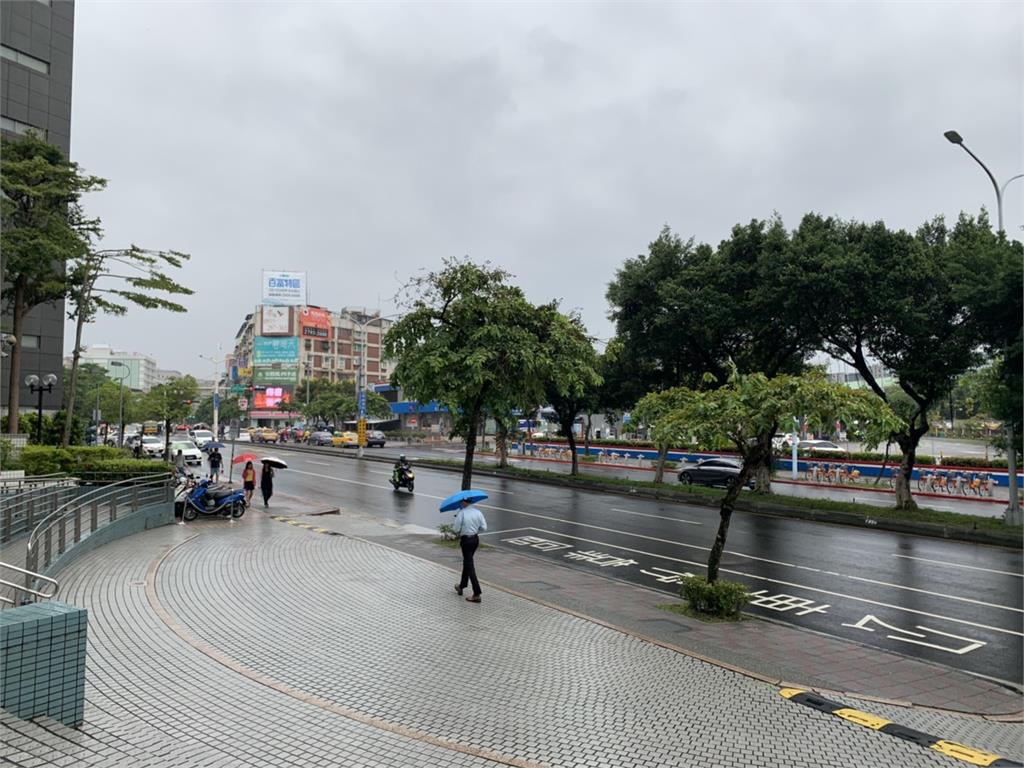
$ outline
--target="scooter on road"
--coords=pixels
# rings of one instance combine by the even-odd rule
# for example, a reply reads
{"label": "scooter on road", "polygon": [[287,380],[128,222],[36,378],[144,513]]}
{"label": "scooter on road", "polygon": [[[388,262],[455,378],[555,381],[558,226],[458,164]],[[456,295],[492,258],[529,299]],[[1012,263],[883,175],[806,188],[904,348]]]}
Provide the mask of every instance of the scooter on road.
{"label": "scooter on road", "polygon": [[404,467],[396,467],[393,472],[390,481],[395,491],[405,486],[410,493],[414,492],[414,473],[410,466]]}

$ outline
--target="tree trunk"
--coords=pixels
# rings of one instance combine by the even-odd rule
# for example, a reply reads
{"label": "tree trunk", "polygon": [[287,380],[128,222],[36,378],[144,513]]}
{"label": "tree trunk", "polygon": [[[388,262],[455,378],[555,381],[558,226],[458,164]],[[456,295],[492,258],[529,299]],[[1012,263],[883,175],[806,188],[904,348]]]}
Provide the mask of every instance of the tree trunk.
{"label": "tree trunk", "polygon": [[663,481],[665,462],[666,463],[669,446],[666,444],[659,447],[656,462],[656,471],[654,479],[654,484],[661,484]]}
{"label": "tree trunk", "polygon": [[571,456],[571,476],[575,476],[579,475],[579,471],[578,458],[576,450],[576,444],[575,435],[572,428],[572,424],[570,424],[569,429],[565,430],[563,426]]}
{"label": "tree trunk", "polygon": [[1007,420],[1007,434],[1008,442],[1006,451],[1008,467],[1009,503],[1003,519],[1007,525],[1022,525],[1021,507],[1019,502],[1018,489],[1017,459],[1016,452],[1014,424],[1012,418]]}
{"label": "tree trunk", "polygon": [[76,320],[76,328],[75,345],[73,350],[70,380],[67,391],[67,402],[65,410],[65,420],[62,440],[62,444],[65,448],[69,446],[74,414],[74,410],[77,391],[77,381],[81,347],[81,339],[84,326],[84,315],[79,311]]}
{"label": "tree trunk", "polygon": [[878,486],[880,481],[882,478],[890,457],[890,453],[891,441],[887,440],[885,452],[881,466],[873,484],[874,486]]}
{"label": "tree trunk", "polygon": [[918,508],[911,494],[911,478],[915,460],[917,440],[911,440],[911,435],[898,435],[897,441],[901,448],[902,456],[899,475],[896,479],[895,486],[896,508],[903,510],[910,510]]}
{"label": "tree trunk", "polygon": [[755,449],[754,455],[745,457],[737,481],[730,486],[722,500],[720,507],[720,522],[715,541],[710,551],[707,566],[707,580],[710,584],[718,581],[720,560],[724,550],[736,498],[746,483],[750,474],[750,467],[762,460],[760,447]]}
{"label": "tree trunk", "polygon": [[25,289],[23,280],[19,279],[14,286],[14,296],[12,322],[12,334],[16,339],[10,350],[9,386],[7,407],[8,413],[8,433],[17,435],[19,427],[20,390],[21,386],[21,357],[23,341],[22,335],[24,320],[27,309],[25,305]]}
{"label": "tree trunk", "polygon": [[471,488],[473,468],[473,461],[477,439],[477,432],[480,416],[479,407],[472,412],[472,417],[471,421],[472,427],[466,437],[466,443],[464,464],[462,478],[462,490],[467,490]]}
{"label": "tree trunk", "polygon": [[772,445],[772,439],[778,428],[778,424],[774,424],[771,429],[758,435],[758,441],[762,458],[753,468],[753,474],[755,482],[754,493],[767,495],[771,493],[771,485],[775,458]]}
{"label": "tree trunk", "polygon": [[509,466],[508,459],[508,426],[503,420],[496,420],[496,449],[498,457],[498,468],[506,468]]}

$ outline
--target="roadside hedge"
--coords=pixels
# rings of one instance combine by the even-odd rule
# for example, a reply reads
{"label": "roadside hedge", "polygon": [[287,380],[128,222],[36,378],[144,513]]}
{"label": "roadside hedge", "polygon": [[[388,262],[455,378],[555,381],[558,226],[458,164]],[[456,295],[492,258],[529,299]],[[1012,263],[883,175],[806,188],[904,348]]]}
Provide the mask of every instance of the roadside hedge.
{"label": "roadside hedge", "polygon": [[68,448],[29,445],[22,450],[20,464],[27,475],[37,475],[63,473],[74,475],[92,475],[101,476],[111,482],[140,475],[158,474],[168,471],[166,463],[149,460],[130,458],[130,451],[108,446],[72,446]]}

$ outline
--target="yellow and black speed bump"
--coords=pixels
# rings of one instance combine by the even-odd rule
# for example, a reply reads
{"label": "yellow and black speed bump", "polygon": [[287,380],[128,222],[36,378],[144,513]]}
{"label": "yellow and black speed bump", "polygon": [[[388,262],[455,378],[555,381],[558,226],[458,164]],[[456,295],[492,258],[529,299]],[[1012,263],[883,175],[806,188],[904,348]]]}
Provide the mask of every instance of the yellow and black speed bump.
{"label": "yellow and black speed bump", "polygon": [[1024,768],[1024,764],[986,751],[976,749],[909,728],[869,713],[847,707],[842,704],[828,700],[814,693],[792,688],[782,688],[779,693],[787,699],[826,713],[831,714],[851,722],[934,750],[948,756],[976,766],[990,766],[1000,768]]}
{"label": "yellow and black speed bump", "polygon": [[321,534],[335,536],[343,536],[344,534],[324,528],[305,523],[283,516],[270,516],[273,520],[297,527],[303,528]]}

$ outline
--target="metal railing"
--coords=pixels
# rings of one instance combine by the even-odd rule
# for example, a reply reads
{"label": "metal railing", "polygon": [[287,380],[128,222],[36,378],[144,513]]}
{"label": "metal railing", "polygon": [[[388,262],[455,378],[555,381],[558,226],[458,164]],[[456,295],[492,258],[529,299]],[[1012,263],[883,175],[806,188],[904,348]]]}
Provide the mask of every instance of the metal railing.
{"label": "metal railing", "polygon": [[[23,578],[25,586],[0,577],[0,607],[23,604],[24,600],[18,595],[29,595],[38,599],[52,599],[59,590],[59,583],[54,579],[11,564],[0,562],[0,572],[9,570],[18,572]],[[38,582],[44,582],[52,586],[52,590],[48,591],[34,589],[27,585]]]}
{"label": "metal railing", "polygon": [[[78,543],[86,536],[126,515],[151,504],[173,501],[173,478],[167,473],[156,477],[150,476],[131,478],[84,492],[55,509],[36,523],[29,536],[26,551],[26,568],[34,572],[44,572],[56,559]],[[31,577],[26,576],[26,587],[31,587]]]}
{"label": "metal railing", "polygon": [[13,538],[31,530],[37,522],[71,500],[77,493],[78,481],[61,474],[25,478],[9,482],[0,492],[0,543],[7,543]]}

